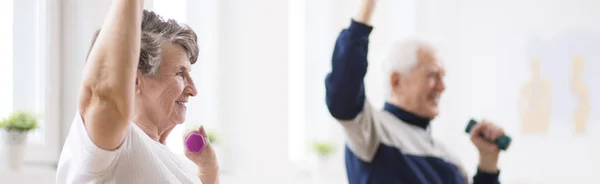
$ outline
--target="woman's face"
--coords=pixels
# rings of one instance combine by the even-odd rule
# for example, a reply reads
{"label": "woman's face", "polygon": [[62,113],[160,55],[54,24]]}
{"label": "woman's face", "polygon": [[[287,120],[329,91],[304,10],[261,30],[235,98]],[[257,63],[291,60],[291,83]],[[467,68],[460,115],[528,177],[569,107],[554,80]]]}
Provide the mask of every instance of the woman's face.
{"label": "woman's face", "polygon": [[165,43],[162,49],[162,61],[158,69],[157,75],[146,77],[141,77],[143,78],[138,85],[140,92],[142,103],[145,109],[150,110],[151,116],[156,116],[161,121],[168,121],[168,123],[174,123],[179,124],[184,122],[187,108],[186,105],[190,96],[195,96],[197,92],[193,81],[190,75],[191,67],[191,63],[184,48],[177,44]]}

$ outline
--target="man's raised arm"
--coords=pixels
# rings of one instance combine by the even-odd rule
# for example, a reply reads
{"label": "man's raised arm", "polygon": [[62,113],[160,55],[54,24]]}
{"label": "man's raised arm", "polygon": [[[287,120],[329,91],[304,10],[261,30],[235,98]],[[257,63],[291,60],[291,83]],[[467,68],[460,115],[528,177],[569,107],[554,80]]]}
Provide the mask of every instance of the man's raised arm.
{"label": "man's raised arm", "polygon": [[363,78],[366,74],[368,65],[367,58],[369,40],[369,36],[372,30],[370,23],[376,2],[376,0],[364,0],[358,14],[353,19],[350,26],[342,31],[338,37],[335,46],[332,58],[332,71],[326,76],[326,102],[331,115],[337,119],[342,120],[352,120],[362,111],[365,99],[365,94]]}

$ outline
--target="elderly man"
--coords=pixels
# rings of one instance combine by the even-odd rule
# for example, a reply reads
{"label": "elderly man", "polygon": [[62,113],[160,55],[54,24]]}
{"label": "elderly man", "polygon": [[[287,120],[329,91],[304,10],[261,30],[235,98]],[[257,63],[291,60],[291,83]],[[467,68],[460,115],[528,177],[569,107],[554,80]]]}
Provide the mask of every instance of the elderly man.
{"label": "elderly man", "polygon": [[[385,64],[387,70],[389,97],[382,111],[374,110],[366,98],[363,79],[367,70],[367,58],[369,35],[371,31],[370,20],[377,0],[364,0],[361,10],[351,22],[350,26],[341,32],[336,42],[332,60],[332,70],[326,79],[326,101],[331,115],[337,119],[344,128],[347,136],[346,155],[345,159],[348,178],[351,184],[360,184],[375,183],[379,184],[418,183],[467,183],[468,178],[457,157],[452,155],[443,145],[433,139],[428,130],[429,122],[438,115],[438,104],[440,96],[445,88],[444,79],[444,68],[435,55],[435,50],[426,43],[418,41],[404,41],[394,44]],[[473,179],[473,183],[498,183],[499,171],[497,167],[499,149],[492,141],[503,135],[503,130],[488,122],[480,122],[472,130],[471,140],[478,149],[480,157],[477,172]]]}

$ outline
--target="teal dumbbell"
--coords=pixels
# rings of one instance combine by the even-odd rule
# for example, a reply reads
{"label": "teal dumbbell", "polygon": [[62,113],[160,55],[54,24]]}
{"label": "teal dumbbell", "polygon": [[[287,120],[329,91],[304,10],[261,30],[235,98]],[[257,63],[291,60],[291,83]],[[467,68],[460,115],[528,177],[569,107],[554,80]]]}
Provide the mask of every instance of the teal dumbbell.
{"label": "teal dumbbell", "polygon": [[[500,137],[498,137],[495,142],[495,143],[498,147],[500,149],[505,151],[510,145],[512,140],[511,139],[509,136],[504,135]],[[465,130],[466,133],[470,133],[471,130],[477,123],[478,122],[473,119],[471,119],[468,123],[468,124]],[[483,137],[483,135],[479,135],[482,137]],[[491,141],[489,142],[493,142],[495,141]]]}

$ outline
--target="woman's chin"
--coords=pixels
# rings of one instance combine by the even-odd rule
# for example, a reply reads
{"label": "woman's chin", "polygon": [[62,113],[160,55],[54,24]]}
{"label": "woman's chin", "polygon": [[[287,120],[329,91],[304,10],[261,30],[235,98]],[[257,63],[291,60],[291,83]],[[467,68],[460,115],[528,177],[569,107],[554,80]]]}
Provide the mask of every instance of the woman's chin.
{"label": "woman's chin", "polygon": [[176,122],[176,124],[179,124],[177,125],[182,124],[185,122],[185,118],[178,118]]}
{"label": "woman's chin", "polygon": [[174,115],[170,118],[174,121],[172,122],[175,122],[177,124],[181,124],[185,122],[186,118],[185,117],[185,113],[182,115],[178,115],[180,114]]}
{"label": "woman's chin", "polygon": [[171,114],[171,119],[176,120],[174,121],[178,124],[182,124],[184,121],[185,123],[187,108],[185,105],[182,105],[176,104],[174,109]]}

